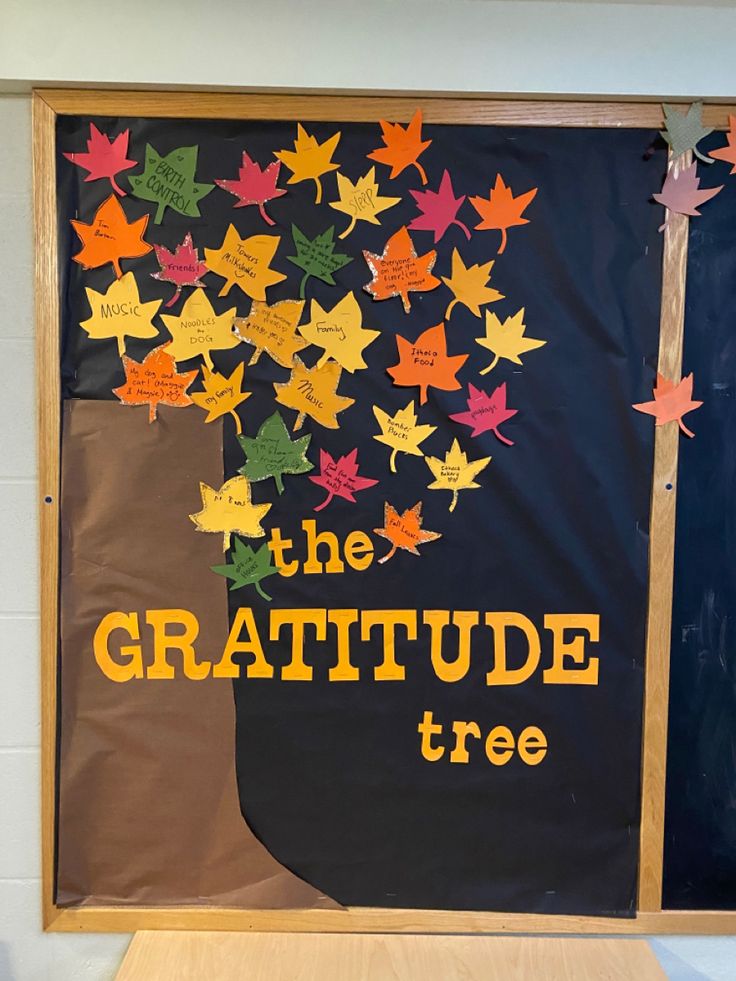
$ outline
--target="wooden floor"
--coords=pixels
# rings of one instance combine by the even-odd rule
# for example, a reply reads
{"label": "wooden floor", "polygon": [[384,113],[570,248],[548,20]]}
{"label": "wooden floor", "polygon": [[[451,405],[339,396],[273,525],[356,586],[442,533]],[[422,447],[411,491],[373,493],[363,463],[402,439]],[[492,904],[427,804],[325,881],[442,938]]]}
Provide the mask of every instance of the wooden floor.
{"label": "wooden floor", "polygon": [[475,937],[424,935],[308,934],[144,931],[136,934],[117,976],[117,981],[523,981],[666,981],[666,976],[646,940],[614,938]]}

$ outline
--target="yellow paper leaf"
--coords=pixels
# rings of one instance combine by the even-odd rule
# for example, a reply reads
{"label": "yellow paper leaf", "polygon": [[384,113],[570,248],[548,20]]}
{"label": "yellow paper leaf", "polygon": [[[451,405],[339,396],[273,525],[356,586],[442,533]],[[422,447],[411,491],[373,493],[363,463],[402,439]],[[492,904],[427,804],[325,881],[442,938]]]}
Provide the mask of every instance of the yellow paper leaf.
{"label": "yellow paper leaf", "polygon": [[298,415],[293,429],[298,431],[307,415],[327,428],[335,429],[339,428],[337,414],[352,405],[355,400],[336,394],[342,371],[341,366],[333,361],[328,361],[320,367],[307,368],[298,356],[295,356],[291,375],[288,381],[283,383],[274,383],[276,401],[297,411]]}
{"label": "yellow paper leaf", "polygon": [[494,360],[485,368],[480,371],[480,375],[485,375],[492,370],[501,358],[507,359],[513,363],[521,365],[521,355],[544,345],[547,341],[525,337],[524,308],[521,308],[513,317],[509,317],[502,323],[498,317],[487,309],[485,313],[485,337],[476,338],[476,342],[481,346],[491,351],[494,355]]}
{"label": "yellow paper leaf", "polygon": [[240,434],[242,430],[241,421],[235,409],[247,399],[253,393],[241,391],[244,373],[244,365],[242,361],[228,378],[215,371],[211,371],[206,365],[201,366],[204,391],[189,393],[193,402],[208,413],[204,422],[209,423],[216,419],[229,413],[234,417],[236,425],[236,433]]}
{"label": "yellow paper leaf", "polygon": [[151,323],[163,300],[141,302],[137,284],[133,272],[127,272],[121,278],[114,280],[105,293],[100,293],[88,287],[84,288],[92,313],[88,319],[81,322],[80,326],[94,339],[116,338],[120,357],[125,353],[125,337],[150,338],[157,336],[158,331]]}
{"label": "yellow paper leaf", "polygon": [[443,281],[453,293],[454,298],[448,306],[445,315],[447,321],[455,305],[459,303],[464,305],[477,317],[481,316],[480,306],[489,303],[502,299],[504,295],[495,289],[487,286],[494,261],[492,260],[484,264],[476,264],[466,267],[456,247],[452,255],[451,277],[441,277]]}
{"label": "yellow paper leaf", "polygon": [[380,196],[378,184],[375,179],[375,167],[371,167],[369,171],[354,184],[345,176],[340,173],[336,174],[339,200],[329,204],[334,209],[342,212],[350,217],[350,222],[346,229],[337,237],[341,239],[347,237],[354,228],[357,221],[362,220],[376,225],[381,224],[376,215],[399,203],[401,199],[396,197]]}
{"label": "yellow paper leaf", "polygon": [[260,234],[241,239],[235,227],[231,224],[226,232],[222,245],[219,249],[205,248],[205,264],[209,270],[223,277],[226,281],[218,295],[223,296],[227,294],[233,285],[237,285],[243,292],[254,300],[265,301],[267,288],[286,279],[285,275],[271,268],[270,264],[280,243],[280,236]]}
{"label": "yellow paper leaf", "polygon": [[428,485],[428,489],[450,490],[453,494],[448,511],[452,512],[455,508],[459,490],[479,488],[479,484],[475,482],[475,477],[491,462],[491,457],[484,458],[469,462],[465,453],[461,449],[456,438],[446,453],[444,459],[429,456],[425,457],[425,461],[436,480]]}
{"label": "yellow paper leaf", "polygon": [[307,346],[307,342],[302,339],[297,332],[297,326],[302,315],[305,300],[282,300],[271,305],[260,301],[253,301],[248,317],[236,317],[233,322],[234,333],[241,340],[256,347],[249,364],[255,364],[263,351],[267,352],[276,363],[286,368],[293,367],[295,354]]}
{"label": "yellow paper leaf", "polygon": [[230,546],[230,535],[234,533],[252,538],[262,537],[266,534],[260,523],[272,505],[251,503],[251,491],[249,481],[243,476],[236,476],[225,482],[218,491],[203,482],[199,482],[203,507],[201,511],[189,516],[198,531],[223,534],[223,552]]}
{"label": "yellow paper leaf", "polygon": [[390,468],[392,472],[396,473],[396,456],[399,451],[412,455],[423,456],[424,452],[420,448],[420,443],[435,431],[436,427],[429,425],[417,425],[417,417],[413,400],[405,408],[398,410],[394,416],[390,416],[378,406],[373,406],[373,411],[381,430],[380,435],[374,435],[374,439],[391,447]]}
{"label": "yellow paper leaf", "polygon": [[315,137],[309,135],[301,124],[297,124],[297,137],[294,143],[294,150],[283,150],[275,152],[274,156],[293,172],[287,183],[292,184],[307,180],[314,180],[316,187],[315,203],[320,203],[322,198],[322,189],[320,177],[326,173],[338,169],[339,165],[332,162],[331,158],[337,147],[341,135],[339,131],[320,145]]}
{"label": "yellow paper leaf", "polygon": [[185,302],[179,316],[162,314],[161,318],[172,337],[172,342],[168,345],[167,350],[177,362],[188,360],[201,354],[208,368],[213,369],[212,350],[227,350],[237,346],[239,340],[231,330],[236,308],[231,308],[221,314],[216,314],[204,289],[198,288],[192,292]]}
{"label": "yellow paper leaf", "polygon": [[330,311],[325,311],[315,299],[311,301],[310,322],[299,326],[298,331],[308,342],[322,348],[324,353],[317,363],[318,368],[324,365],[330,357],[351,373],[367,367],[362,354],[363,350],[379,336],[379,331],[362,328],[362,311],[352,291],[343,297]]}

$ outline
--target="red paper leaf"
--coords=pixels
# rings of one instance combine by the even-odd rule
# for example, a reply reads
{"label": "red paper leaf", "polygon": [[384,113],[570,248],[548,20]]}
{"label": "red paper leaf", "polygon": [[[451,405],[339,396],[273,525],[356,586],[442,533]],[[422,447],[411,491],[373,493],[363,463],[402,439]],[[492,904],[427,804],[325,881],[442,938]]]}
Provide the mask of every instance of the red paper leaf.
{"label": "red paper leaf", "polygon": [[174,295],[164,306],[168,307],[172,306],[180,295],[183,286],[199,287],[204,288],[204,284],[200,281],[200,277],[206,274],[208,270],[207,266],[199,259],[198,249],[194,247],[191,233],[189,231],[181,244],[177,245],[173,254],[163,245],[154,245],[155,254],[161,270],[151,274],[152,278],[174,284],[176,288]]}
{"label": "red paper leaf", "polygon": [[[691,165],[677,170],[674,166],[670,169],[666,176],[661,192],[653,195],[654,200],[666,207],[669,211],[685,215],[696,216],[701,213],[697,210],[701,205],[715,196],[722,190],[723,185],[714,188],[700,189],[700,180],[697,176],[696,168],[697,164],[695,160]],[[664,223],[658,228],[660,232],[666,227],[669,217],[667,216]]]}
{"label": "red paper leaf", "polygon": [[334,496],[338,496],[355,504],[354,493],[361,491],[377,484],[377,480],[358,476],[357,448],[346,455],[340,456],[336,462],[328,451],[320,450],[320,475],[308,477],[312,482],[324,488],[328,495],[324,501],[313,509],[319,512],[330,503]]}
{"label": "red paper leaf", "polygon": [[657,379],[656,386],[653,391],[654,400],[648,402],[635,404],[631,406],[638,411],[655,416],[656,427],[672,421],[677,421],[679,427],[686,436],[693,437],[693,433],[682,423],[682,416],[687,413],[702,406],[702,401],[692,401],[693,379],[692,373],[685,377],[676,385],[657,372]]}
{"label": "red paper leaf", "polygon": [[263,171],[260,166],[250,158],[247,152],[243,151],[242,162],[237,180],[214,180],[217,185],[235,196],[239,199],[233,207],[238,208],[256,204],[264,221],[269,225],[276,224],[266,212],[264,206],[266,202],[286,194],[286,190],[276,187],[281,165],[279,161],[272,161]]}
{"label": "red paper leaf", "polygon": [[434,233],[434,240],[435,244],[441,239],[449,227],[454,224],[460,227],[468,239],[472,236],[465,224],[457,219],[457,212],[467,197],[464,195],[456,199],[449,172],[445,169],[438,190],[416,191],[410,189],[410,193],[414,198],[419,208],[421,214],[413,219],[409,226],[410,230],[430,231]]}
{"label": "red paper leaf", "polygon": [[137,166],[137,162],[127,158],[130,130],[126,129],[111,141],[107,135],[98,130],[94,123],[90,123],[90,136],[87,142],[87,152],[66,153],[62,156],[89,172],[84,180],[88,182],[103,178],[108,178],[113,189],[121,196],[126,196],[126,192],[118,186],[114,177],[120,172]]}
{"label": "red paper leaf", "polygon": [[507,408],[506,401],[506,383],[499,385],[490,395],[484,391],[477,388],[471,383],[468,388],[467,411],[450,415],[450,419],[473,428],[470,436],[474,437],[490,430],[503,443],[510,446],[515,444],[499,432],[498,428],[501,424],[514,416],[519,410]]}

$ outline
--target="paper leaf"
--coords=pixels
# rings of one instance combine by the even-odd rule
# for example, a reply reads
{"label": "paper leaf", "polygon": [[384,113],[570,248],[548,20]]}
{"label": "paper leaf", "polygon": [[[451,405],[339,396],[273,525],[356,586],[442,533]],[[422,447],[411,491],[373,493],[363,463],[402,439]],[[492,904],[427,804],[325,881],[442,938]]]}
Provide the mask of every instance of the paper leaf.
{"label": "paper leaf", "polygon": [[475,226],[476,230],[501,230],[501,241],[498,254],[504,253],[507,242],[507,229],[529,223],[529,219],[522,217],[524,211],[534,198],[538,189],[534,188],[515,197],[510,188],[506,186],[501,175],[497,174],[494,187],[490,191],[488,199],[477,196],[470,198],[471,203],[482,220]]}
{"label": "paper leaf", "polygon": [[125,337],[148,338],[157,337],[158,331],[151,322],[163,301],[159,300],[141,302],[137,283],[132,272],[128,272],[118,279],[114,280],[105,293],[100,293],[88,287],[84,288],[91,310],[91,316],[79,324],[93,339],[116,338],[118,350],[121,358],[125,351]]}
{"label": "paper leaf", "polygon": [[249,363],[255,364],[264,350],[278,364],[286,368],[293,367],[295,354],[307,346],[307,342],[297,333],[297,326],[303,312],[304,300],[282,300],[271,305],[260,301],[253,301],[248,317],[236,317],[233,322],[233,332],[238,339],[254,346],[255,350]]}
{"label": "paper leaf", "polygon": [[277,574],[279,570],[274,567],[272,563],[273,554],[266,541],[256,551],[240,539],[235,537],[231,557],[233,562],[211,567],[212,571],[231,580],[230,591],[250,585],[254,585],[257,592],[263,599],[270,602],[272,598],[263,589],[260,584],[263,579]]}
{"label": "paper leaf", "polygon": [[726,135],[727,139],[727,144],[723,147],[715,149],[710,152],[710,157],[730,163],[732,167],[730,174],[736,174],[736,116],[729,114],[729,130]]}
{"label": "paper leaf", "polygon": [[425,461],[435,479],[428,485],[428,489],[451,490],[452,496],[448,511],[453,512],[457,503],[459,490],[480,488],[480,484],[475,482],[475,477],[491,462],[491,457],[484,458],[469,462],[466,454],[461,450],[457,439],[454,439],[450,448],[446,453],[444,459],[430,456],[425,457]]}
{"label": "paper leaf", "polygon": [[244,365],[242,361],[228,378],[215,371],[211,371],[206,364],[202,366],[203,391],[191,393],[191,399],[196,405],[208,413],[204,421],[207,424],[227,414],[231,414],[235,421],[237,434],[242,433],[242,427],[240,418],[235,409],[253,394],[241,391],[244,373]]}
{"label": "paper leaf", "polygon": [[266,301],[266,288],[285,280],[287,276],[269,267],[280,242],[280,236],[260,234],[241,239],[235,227],[231,224],[228,228],[220,248],[216,249],[205,248],[205,263],[208,269],[225,279],[226,283],[217,295],[225,296],[235,284],[253,300]]}
{"label": "paper leaf", "polygon": [[306,237],[296,225],[292,224],[292,235],[297,255],[287,257],[289,261],[305,272],[300,283],[299,296],[304,300],[306,283],[311,275],[330,285],[336,285],[332,274],[352,261],[351,257],[343,253],[335,252],[334,225],[311,240]]}
{"label": "paper leaf", "polygon": [[454,299],[450,301],[445,314],[445,320],[449,319],[452,311],[456,304],[462,304],[477,317],[481,316],[480,306],[505,298],[503,294],[491,287],[487,286],[494,263],[493,259],[484,264],[476,264],[466,267],[456,247],[452,255],[451,277],[442,277],[442,281],[453,293]]}
{"label": "paper leaf", "polygon": [[273,505],[269,504],[252,504],[249,481],[243,476],[236,476],[225,482],[218,491],[203,482],[199,482],[202,501],[202,510],[188,516],[199,532],[223,533],[223,552],[230,548],[230,535],[234,533],[250,538],[264,537],[265,532],[260,523]]}
{"label": "paper leaf", "polygon": [[494,354],[494,358],[490,365],[480,371],[481,376],[489,373],[496,365],[501,358],[506,359],[515,364],[522,365],[521,355],[545,345],[547,341],[525,337],[526,326],[524,322],[524,308],[521,308],[515,315],[508,317],[502,322],[496,314],[488,310],[485,311],[485,336],[475,339],[480,346],[489,350]]}
{"label": "paper leaf", "polygon": [[320,474],[316,476],[310,476],[309,480],[325,489],[327,493],[326,499],[312,510],[316,512],[323,510],[332,500],[335,495],[355,504],[354,494],[378,484],[377,480],[360,476],[356,448],[346,455],[340,456],[337,461],[326,450],[320,450]]}
{"label": "paper leaf", "polygon": [[397,365],[387,368],[396,386],[420,386],[420,405],[426,404],[427,392],[429,386],[445,391],[454,391],[461,387],[455,376],[467,359],[468,355],[448,356],[444,322],[424,331],[415,342],[411,342],[400,335],[396,336],[399,359]]}
{"label": "paper leaf", "polygon": [[380,335],[379,331],[362,328],[362,312],[353,292],[349,292],[328,311],[324,310],[316,300],[311,301],[309,322],[299,326],[298,330],[305,340],[323,349],[324,353],[317,363],[318,367],[323,365],[330,357],[350,372],[367,367],[362,352]]}
{"label": "paper leaf", "polygon": [[346,229],[339,235],[340,240],[346,238],[354,228],[357,221],[362,220],[375,225],[380,225],[377,215],[401,202],[400,198],[383,196],[379,195],[379,188],[375,178],[375,167],[371,167],[369,171],[354,184],[346,177],[339,172],[336,176],[339,201],[330,203],[330,207],[344,213],[349,216],[350,222]]}
{"label": "paper leaf", "polygon": [[173,357],[167,352],[168,344],[164,344],[150,351],[141,363],[137,362],[123,354],[122,361],[126,379],[125,384],[112,390],[122,403],[134,406],[149,405],[149,424],[157,418],[157,409],[159,404],[175,407],[184,407],[192,404],[192,399],[186,391],[197,375],[197,370],[178,374]]}
{"label": "paper leaf", "polygon": [[657,373],[657,379],[656,386],[653,391],[654,400],[649,402],[634,404],[633,408],[637,411],[655,416],[656,427],[672,421],[677,421],[679,427],[683,433],[689,437],[693,437],[694,433],[685,426],[682,420],[684,415],[702,406],[703,401],[692,401],[693,381],[693,373],[689,374],[676,384]]}
{"label": "paper leaf", "polygon": [[385,538],[391,543],[391,550],[382,558],[378,560],[381,565],[392,558],[398,549],[402,549],[419,556],[418,546],[442,537],[440,533],[423,530],[421,513],[422,501],[407,509],[401,515],[386,501],[384,509],[384,527],[373,529],[375,534]]}
{"label": "paper leaf", "polygon": [[283,474],[299,475],[313,470],[313,464],[305,457],[311,438],[309,434],[292,441],[280,413],[276,411],[262,423],[255,438],[239,435],[238,441],[246,457],[246,462],[239,470],[250,482],[255,482],[273,477],[279,494],[284,493]]}
{"label": "paper leaf", "polygon": [[422,110],[417,109],[407,127],[380,120],[383,141],[385,145],[368,154],[368,158],[391,167],[390,178],[395,178],[409,166],[414,166],[420,174],[422,184],[426,186],[427,178],[424,169],[417,159],[430,145],[432,140],[422,141]]}
{"label": "paper leaf", "polygon": [[[685,215],[696,216],[700,215],[699,207],[719,193],[724,185],[712,188],[700,189],[700,179],[696,173],[697,164],[694,160],[689,166],[678,169],[672,166],[666,176],[661,192],[653,195],[654,200],[666,207],[668,211]],[[659,227],[659,231],[663,231],[669,220],[668,214],[663,224]]]}
{"label": "paper leaf", "polygon": [[417,417],[413,400],[405,408],[398,410],[394,416],[390,416],[378,406],[373,406],[373,411],[382,433],[372,436],[375,440],[389,446],[392,450],[390,458],[390,471],[396,473],[396,453],[401,452],[416,456],[423,456],[424,452],[420,448],[420,444],[435,431],[436,427],[429,425],[417,425]]}
{"label": "paper leaf", "polygon": [[331,160],[340,139],[341,133],[337,132],[320,145],[316,138],[308,134],[301,124],[297,124],[297,136],[294,142],[294,150],[280,150],[273,155],[293,172],[287,183],[292,184],[307,180],[314,180],[316,187],[315,203],[321,203],[322,193],[321,176],[340,167]]}
{"label": "paper leaf", "polygon": [[514,445],[512,441],[507,438],[497,430],[500,425],[517,414],[518,410],[507,408],[506,401],[506,382],[499,385],[491,395],[469,383],[467,403],[467,411],[450,415],[449,419],[472,428],[470,435],[474,437],[490,430],[503,443],[510,446]]}
{"label": "paper leaf", "polygon": [[242,162],[237,179],[216,179],[215,184],[239,198],[233,207],[238,208],[256,204],[264,221],[271,226],[275,224],[274,220],[266,213],[264,205],[269,201],[287,194],[286,190],[276,187],[281,164],[277,161],[273,161],[262,170],[258,163],[253,161],[247,152],[243,151]]}
{"label": "paper leaf", "polygon": [[324,427],[334,429],[340,428],[336,416],[353,404],[355,400],[336,394],[343,368],[335,362],[329,361],[320,367],[307,368],[298,356],[294,356],[294,363],[289,380],[283,383],[274,383],[276,401],[285,406],[296,410],[298,414],[293,430],[297,431],[303,423],[305,416],[309,416]]}
{"label": "paper leaf", "polygon": [[377,300],[384,300],[394,296],[400,296],[406,313],[411,311],[409,292],[428,292],[440,285],[440,280],[431,274],[437,255],[436,251],[432,250],[421,256],[417,255],[407,228],[404,226],[388,239],[381,257],[364,249],[363,255],[374,278],[363,288]]}
{"label": "paper leaf", "polygon": [[161,319],[172,338],[169,351],[176,361],[186,361],[201,354],[207,367],[213,369],[212,354],[213,350],[228,350],[237,346],[239,340],[232,330],[233,319],[237,309],[233,307],[221,314],[216,314],[209,298],[203,289],[197,288],[187,299],[183,305],[180,315],[161,315]]}
{"label": "paper leaf", "polygon": [[94,123],[90,123],[90,135],[87,141],[87,151],[64,153],[65,158],[88,172],[83,181],[89,182],[104,178],[109,179],[112,188],[119,196],[126,196],[126,191],[119,187],[115,179],[118,173],[137,166],[137,162],[127,158],[130,130],[126,129],[112,140],[98,129]]}
{"label": "paper leaf", "polygon": [[207,266],[200,261],[198,249],[193,246],[192,234],[188,232],[181,243],[177,245],[173,253],[164,246],[155,244],[153,247],[160,267],[159,271],[151,274],[152,278],[159,281],[172,283],[175,287],[174,296],[164,305],[169,308],[177,301],[183,286],[194,287],[205,287],[200,278],[208,272]]}
{"label": "paper leaf", "polygon": [[111,194],[98,208],[92,221],[88,224],[78,220],[71,219],[71,223],[82,244],[82,249],[72,258],[86,269],[95,268],[112,263],[117,278],[123,276],[119,261],[123,258],[136,258],[145,255],[152,250],[152,246],[142,239],[150,216],[146,215],[128,224],[123,208],[115,194]]}
{"label": "paper leaf", "polygon": [[713,132],[713,127],[704,127],[702,123],[702,116],[703,106],[701,101],[690,104],[684,113],[680,112],[680,107],[664,104],[665,129],[660,134],[670,147],[675,159],[690,149],[702,161],[707,164],[714,162],[699,152],[697,145],[703,138]]}
{"label": "paper leaf", "polygon": [[154,224],[160,224],[168,207],[185,216],[192,217],[200,217],[199,202],[214,188],[214,184],[201,183],[195,182],[195,173],[197,164],[198,146],[180,147],[162,157],[151,144],[146,144],[144,170],[142,174],[128,176],[133,195],[140,199],[155,203],[157,207],[154,219]]}
{"label": "paper leaf", "polygon": [[437,192],[431,190],[421,191],[409,190],[415,200],[421,214],[414,218],[408,227],[412,231],[430,231],[434,233],[434,243],[437,244],[451,225],[457,225],[464,233],[467,239],[471,238],[471,233],[467,226],[457,218],[457,214],[465,199],[465,195],[455,199],[450,173],[445,169]]}

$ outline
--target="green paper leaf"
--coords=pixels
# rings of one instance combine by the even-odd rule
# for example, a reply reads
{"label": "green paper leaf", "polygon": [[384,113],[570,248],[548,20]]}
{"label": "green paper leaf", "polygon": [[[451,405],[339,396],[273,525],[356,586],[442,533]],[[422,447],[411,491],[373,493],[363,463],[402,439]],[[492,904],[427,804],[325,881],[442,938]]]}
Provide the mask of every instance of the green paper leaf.
{"label": "green paper leaf", "polygon": [[684,114],[675,106],[664,104],[665,128],[660,134],[672,149],[672,154],[676,158],[691,149],[701,161],[709,164],[713,161],[699,152],[697,148],[697,143],[713,131],[713,127],[704,127],[702,123],[702,116],[703,104],[699,101],[690,105]]}
{"label": "green paper leaf", "polygon": [[307,435],[292,441],[280,413],[277,411],[263,422],[255,438],[239,435],[237,438],[246,456],[246,463],[238,471],[250,481],[255,482],[273,477],[279,494],[284,490],[282,478],[283,474],[302,474],[313,470],[313,464],[305,457],[312,435]]}
{"label": "green paper leaf", "polygon": [[231,555],[232,563],[211,567],[212,571],[234,581],[230,587],[230,591],[249,585],[254,585],[260,596],[270,602],[271,598],[260,586],[261,581],[267,577],[277,574],[278,570],[272,565],[272,553],[266,542],[256,550],[246,544],[239,538],[235,536],[233,549]]}
{"label": "green paper leaf", "polygon": [[300,284],[300,297],[304,299],[306,283],[310,276],[314,276],[329,285],[336,285],[332,273],[344,266],[353,259],[346,254],[335,252],[334,225],[311,240],[304,235],[296,225],[292,224],[292,235],[297,254],[293,256],[287,256],[288,260],[305,272]]}
{"label": "green paper leaf", "polygon": [[214,188],[214,184],[199,183],[194,180],[197,163],[198,146],[180,147],[163,157],[148,143],[146,147],[144,169],[143,174],[128,176],[133,195],[142,200],[154,202],[158,205],[154,221],[159,225],[164,217],[165,208],[169,207],[183,215],[190,217],[200,217],[198,202]]}

